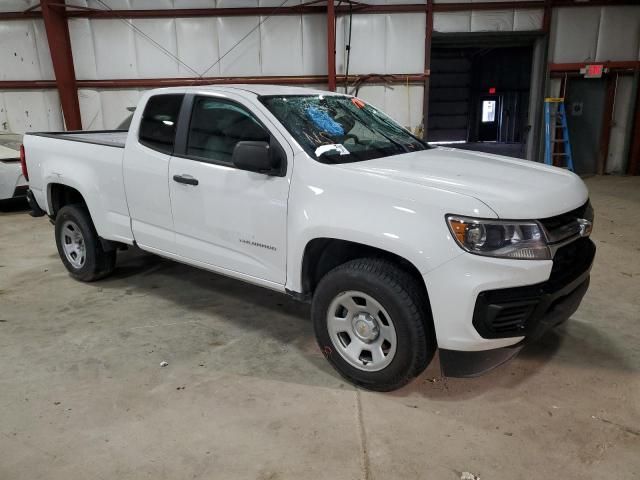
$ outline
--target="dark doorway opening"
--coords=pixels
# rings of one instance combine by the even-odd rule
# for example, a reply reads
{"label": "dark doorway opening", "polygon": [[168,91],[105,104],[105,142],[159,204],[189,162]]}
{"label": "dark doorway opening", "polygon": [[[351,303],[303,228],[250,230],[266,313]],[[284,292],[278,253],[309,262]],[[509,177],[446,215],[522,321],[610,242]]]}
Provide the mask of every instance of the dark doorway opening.
{"label": "dark doorway opening", "polygon": [[434,36],[431,58],[431,66],[429,100],[428,141],[437,144],[446,144],[459,148],[525,158],[527,137],[529,132],[529,104],[534,38],[527,37],[501,38],[481,37],[470,38],[450,37],[445,35],[439,39]]}

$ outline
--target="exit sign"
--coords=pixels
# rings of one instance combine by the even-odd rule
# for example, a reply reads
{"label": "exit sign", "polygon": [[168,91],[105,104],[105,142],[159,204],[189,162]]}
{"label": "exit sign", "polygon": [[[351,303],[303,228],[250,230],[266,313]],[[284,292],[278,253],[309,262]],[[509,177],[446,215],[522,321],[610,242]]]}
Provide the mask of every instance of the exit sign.
{"label": "exit sign", "polygon": [[596,65],[586,65],[584,69],[584,77],[587,78],[601,78],[603,74],[604,70],[604,66],[600,64]]}

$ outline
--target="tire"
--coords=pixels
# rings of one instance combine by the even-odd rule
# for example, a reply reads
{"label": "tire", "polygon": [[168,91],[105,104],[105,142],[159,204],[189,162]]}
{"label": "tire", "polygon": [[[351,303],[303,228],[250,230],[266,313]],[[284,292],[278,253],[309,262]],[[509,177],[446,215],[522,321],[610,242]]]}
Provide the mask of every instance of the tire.
{"label": "tire", "polygon": [[357,386],[376,391],[390,391],[401,387],[409,382],[424,370],[433,357],[436,347],[436,340],[427,295],[415,279],[393,263],[384,259],[367,258],[350,261],[333,269],[320,280],[314,295],[312,305],[312,317],[317,341],[326,358],[342,376]]}
{"label": "tire", "polygon": [[58,252],[63,263],[72,277],[80,281],[89,282],[104,278],[113,272],[116,261],[116,250],[105,251],[86,208],[81,205],[69,205],[60,209],[55,219],[55,235]]}

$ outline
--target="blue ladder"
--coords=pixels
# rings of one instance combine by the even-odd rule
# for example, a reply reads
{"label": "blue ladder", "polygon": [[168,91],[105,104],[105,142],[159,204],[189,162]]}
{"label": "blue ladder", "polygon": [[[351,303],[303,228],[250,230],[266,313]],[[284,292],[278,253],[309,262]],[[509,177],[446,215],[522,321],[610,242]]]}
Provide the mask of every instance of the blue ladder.
{"label": "blue ladder", "polygon": [[[564,98],[545,98],[544,103],[545,125],[545,163],[548,165],[554,165],[553,157],[564,157],[566,160],[564,167],[573,172],[574,168],[568,128],[566,112],[564,102]],[[563,152],[555,153],[553,146],[556,144],[563,144]],[[556,138],[556,131],[557,127],[562,127],[562,139]],[[552,111],[551,105],[556,105],[556,109]],[[553,117],[554,122],[550,121]]]}

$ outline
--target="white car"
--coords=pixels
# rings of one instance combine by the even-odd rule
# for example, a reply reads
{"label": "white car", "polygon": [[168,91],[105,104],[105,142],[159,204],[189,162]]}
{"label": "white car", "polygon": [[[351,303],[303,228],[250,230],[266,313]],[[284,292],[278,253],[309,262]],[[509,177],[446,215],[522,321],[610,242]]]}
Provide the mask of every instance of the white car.
{"label": "white car", "polygon": [[26,180],[23,175],[20,160],[20,146],[22,142],[22,135],[18,134],[14,134],[0,133],[0,201],[16,197],[22,197],[26,195],[28,185]]}
{"label": "white car", "polygon": [[392,390],[405,384],[425,368],[439,347],[441,367],[446,375],[466,376],[480,373],[513,357],[526,342],[573,315],[587,289],[596,247],[589,238],[593,217],[586,187],[579,177],[568,171],[532,162],[476,152],[430,147],[375,108],[354,97],[299,88],[259,85],[170,88],[149,91],[142,97],[127,131],[26,134],[24,141],[30,186],[28,197],[35,214],[48,214],[55,222],[55,238],[62,261],[72,276],[85,282],[100,279],[115,270],[117,249],[131,244],[149,252],[311,301],[313,322],[319,346],[335,368],[352,383],[375,390]]}

